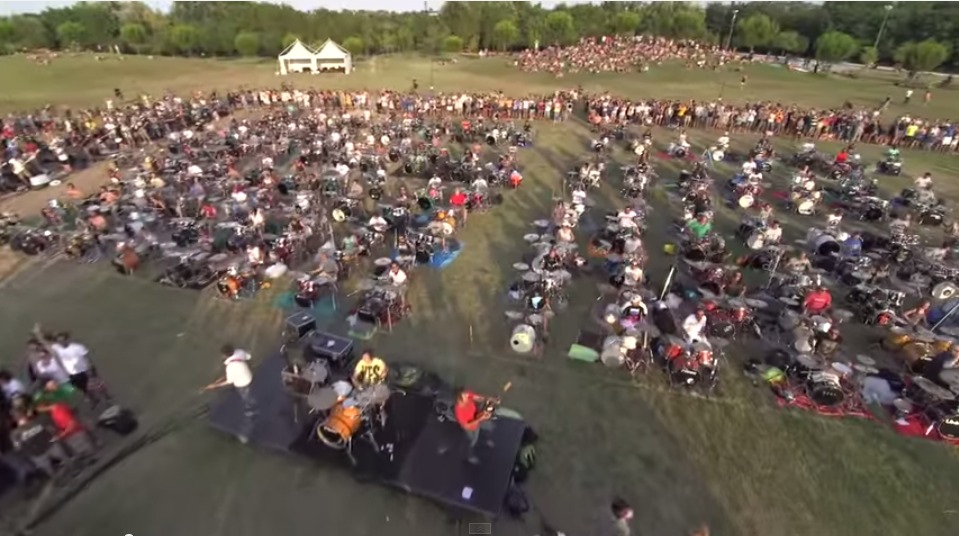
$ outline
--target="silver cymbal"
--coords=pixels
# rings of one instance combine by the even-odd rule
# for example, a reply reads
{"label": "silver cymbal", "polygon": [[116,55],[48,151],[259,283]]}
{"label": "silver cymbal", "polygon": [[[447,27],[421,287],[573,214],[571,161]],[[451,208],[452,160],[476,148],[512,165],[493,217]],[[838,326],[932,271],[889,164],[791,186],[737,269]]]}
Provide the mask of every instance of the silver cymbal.
{"label": "silver cymbal", "polygon": [[531,268],[528,264],[520,262],[516,262],[512,266],[515,270],[522,271],[527,271]]}
{"label": "silver cymbal", "polygon": [[540,239],[540,234],[530,233],[523,236],[523,240],[529,243],[534,243],[539,241]]}

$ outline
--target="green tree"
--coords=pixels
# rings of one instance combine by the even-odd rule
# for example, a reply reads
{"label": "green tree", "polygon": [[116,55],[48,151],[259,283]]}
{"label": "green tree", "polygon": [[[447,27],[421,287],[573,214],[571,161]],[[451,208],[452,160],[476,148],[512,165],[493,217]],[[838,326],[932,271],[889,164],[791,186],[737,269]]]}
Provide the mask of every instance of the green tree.
{"label": "green tree", "polygon": [[911,42],[901,45],[896,51],[894,57],[909,73],[909,78],[914,78],[921,72],[933,71],[949,58],[949,50],[943,45],[931,39],[917,43]]}
{"label": "green tree", "polygon": [[281,42],[281,47],[284,49],[292,44],[300,38],[295,34],[291,33],[287,33],[282,37]]}
{"label": "green tree", "polygon": [[359,37],[355,36],[351,36],[344,40],[343,47],[348,50],[351,54],[356,55],[362,55],[365,49],[365,44],[363,40]]}
{"label": "green tree", "polygon": [[747,48],[753,50],[758,47],[769,47],[774,44],[774,41],[779,34],[779,25],[769,17],[763,14],[754,14],[743,19],[738,22],[736,28],[736,35],[738,43],[741,47]]}
{"label": "green tree", "polygon": [[871,46],[867,46],[862,49],[860,53],[859,58],[860,63],[862,63],[864,67],[870,67],[876,64],[878,60],[878,51],[875,47]]}
{"label": "green tree", "polygon": [[828,65],[844,61],[850,58],[859,50],[860,46],[858,42],[851,36],[842,32],[836,31],[830,31],[823,34],[816,40],[815,47],[815,58],[821,62]]}
{"label": "green tree", "polygon": [[449,35],[444,39],[443,44],[443,51],[450,53],[455,53],[462,52],[464,48],[464,39],[456,35]]}
{"label": "green tree", "polygon": [[16,30],[16,34],[13,40],[15,47],[30,50],[42,48],[51,48],[57,45],[55,38],[44,23],[40,17],[29,15],[17,16],[11,18]]}
{"label": "green tree", "polygon": [[148,34],[146,29],[142,24],[136,23],[126,23],[120,29],[120,37],[122,42],[131,49],[139,53],[148,40]]}
{"label": "green tree", "polygon": [[554,11],[549,13],[546,18],[543,30],[543,37],[547,43],[552,44],[568,45],[574,42],[577,37],[573,20],[569,13],[562,11]]}
{"label": "green tree", "polygon": [[57,26],[56,33],[58,40],[62,47],[68,47],[72,48],[79,47],[85,41],[86,33],[86,28],[81,24],[76,22],[68,21]]}
{"label": "green tree", "polygon": [[613,18],[610,25],[613,32],[622,35],[631,35],[635,34],[640,25],[641,19],[639,13],[628,11],[618,12]]}
{"label": "green tree", "polygon": [[183,54],[190,55],[197,52],[200,41],[201,35],[197,27],[187,24],[179,24],[172,27],[169,34],[170,42],[177,51]]}
{"label": "green tree", "polygon": [[14,23],[10,20],[0,20],[0,45],[12,45],[15,40],[17,32]]}
{"label": "green tree", "polygon": [[261,45],[261,39],[259,34],[255,32],[250,32],[246,31],[237,34],[234,40],[234,46],[236,50],[241,56],[250,57],[258,55]]}
{"label": "green tree", "polygon": [[802,54],[808,50],[809,42],[804,36],[794,31],[785,31],[778,33],[770,46],[775,49],[785,53]]}
{"label": "green tree", "polygon": [[707,33],[705,22],[705,15],[702,10],[694,9],[685,9],[674,14],[671,23],[671,31],[669,36],[677,38],[688,39],[697,39],[705,37]]}
{"label": "green tree", "polygon": [[508,50],[518,42],[519,38],[519,30],[514,22],[508,19],[505,19],[498,22],[493,29],[492,41],[495,47],[502,51]]}

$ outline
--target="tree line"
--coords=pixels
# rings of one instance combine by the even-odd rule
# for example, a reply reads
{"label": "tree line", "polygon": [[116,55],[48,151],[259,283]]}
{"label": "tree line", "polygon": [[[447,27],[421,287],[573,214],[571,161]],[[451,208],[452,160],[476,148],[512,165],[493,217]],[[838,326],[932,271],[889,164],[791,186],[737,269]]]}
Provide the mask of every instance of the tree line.
{"label": "tree line", "polygon": [[959,44],[959,2],[911,2],[874,3],[870,2],[755,2],[726,4],[613,2],[556,6],[552,9],[525,2],[445,2],[438,11],[407,12],[314,10],[306,13],[285,5],[254,2],[175,2],[168,13],[157,11],[142,2],[82,2],[37,13],[0,18],[0,53],[41,49],[64,50],[108,50],[118,46],[126,53],[197,56],[274,56],[297,38],[316,46],[330,37],[357,55],[418,51],[435,54],[485,50],[508,51],[541,46],[573,44],[582,37],[641,34],[698,40],[748,51],[812,57],[827,63],[851,60],[866,63],[898,64],[911,72],[959,67],[959,55],[951,54]]}

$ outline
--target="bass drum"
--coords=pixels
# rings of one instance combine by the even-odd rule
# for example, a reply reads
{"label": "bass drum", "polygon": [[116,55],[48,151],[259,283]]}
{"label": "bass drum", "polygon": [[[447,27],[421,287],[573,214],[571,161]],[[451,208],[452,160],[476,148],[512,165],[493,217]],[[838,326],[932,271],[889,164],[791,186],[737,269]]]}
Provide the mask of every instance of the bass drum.
{"label": "bass drum", "polygon": [[335,222],[340,223],[344,222],[352,216],[352,208],[346,203],[338,203],[333,209],[331,213],[331,217]]}
{"label": "bass drum", "polygon": [[388,160],[393,163],[399,162],[400,158],[400,152],[396,149],[390,149],[388,153]]}
{"label": "bass drum", "polygon": [[813,251],[820,256],[825,256],[838,255],[841,250],[841,246],[832,235],[825,234],[821,234],[814,239],[813,244]]}
{"label": "bass drum", "polygon": [[710,324],[709,330],[709,334],[714,337],[725,339],[732,339],[735,334],[735,326],[730,322],[723,320],[719,320]]}
{"label": "bass drum", "polygon": [[237,295],[240,289],[240,279],[236,276],[229,275],[220,279],[217,283],[217,289],[220,294],[225,297],[232,297]]}
{"label": "bass drum", "polygon": [[421,244],[416,247],[415,254],[415,259],[418,264],[429,264],[432,259],[434,251],[433,246],[429,244]]}
{"label": "bass drum", "polygon": [[356,404],[348,407],[344,404],[337,404],[331,411],[328,417],[317,429],[317,436],[323,443],[332,448],[343,449],[347,447],[352,437],[360,428],[362,421],[362,411]]}
{"label": "bass drum", "polygon": [[807,393],[810,399],[819,406],[832,407],[836,406],[842,403],[845,397],[839,376],[828,372],[813,372],[810,376],[806,387]]}

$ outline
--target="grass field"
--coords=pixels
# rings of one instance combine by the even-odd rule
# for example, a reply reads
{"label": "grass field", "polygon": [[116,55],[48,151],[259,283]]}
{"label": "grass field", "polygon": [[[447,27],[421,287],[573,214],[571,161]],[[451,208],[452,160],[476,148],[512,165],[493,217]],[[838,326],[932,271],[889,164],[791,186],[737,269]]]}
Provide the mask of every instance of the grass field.
{"label": "grass field", "polygon": [[[528,489],[540,515],[570,535],[589,534],[612,495],[622,495],[637,508],[635,527],[640,534],[682,535],[706,521],[717,535],[809,536],[952,535],[959,531],[959,463],[954,452],[940,445],[902,439],[878,423],[826,419],[774,408],[770,395],[751,386],[732,366],[724,372],[722,398],[705,400],[662,391],[658,378],[633,384],[619,374],[571,362],[561,357],[589,316],[597,292],[594,283],[575,283],[569,309],[554,318],[551,343],[541,362],[510,354],[501,297],[512,264],[527,248],[520,238],[532,220],[545,216],[565,170],[584,154],[590,133],[582,123],[540,127],[535,147],[520,154],[527,181],[496,212],[472,218],[462,237],[468,248],[450,268],[438,273],[417,271],[410,294],[416,315],[374,345],[388,359],[417,361],[450,379],[489,392],[511,379],[508,405],[520,411],[541,435],[538,466]],[[345,474],[240,447],[184,415],[204,401],[193,393],[220,372],[215,350],[225,339],[244,345],[261,357],[274,349],[282,316],[265,296],[251,303],[227,304],[206,295],[174,290],[116,275],[101,267],[55,264],[29,269],[0,286],[0,357],[12,364],[22,352],[24,335],[35,321],[70,329],[94,351],[97,362],[119,397],[139,411],[145,430],[169,429],[165,437],[113,468],[36,530],[37,535],[169,534],[296,535],[332,531],[348,536],[389,533],[404,536],[466,534],[430,503],[385,489],[356,484]],[[454,66],[434,67],[436,89],[501,89],[513,93],[543,92],[578,84],[619,94],[710,97],[718,95],[726,78],[726,100],[773,99],[818,106],[877,102],[897,89],[887,81],[824,80],[771,68],[750,67],[748,88],[739,92],[736,73],[714,74],[669,67],[641,75],[554,78],[524,75],[502,66],[502,60],[465,60]],[[0,106],[19,109],[48,102],[90,106],[120,86],[127,93],[279,84],[270,65],[194,60],[128,58],[122,62],[72,58],[42,68],[18,58],[1,58],[0,71],[8,82]],[[289,79],[295,84],[335,87],[408,87],[411,77],[429,85],[428,62],[377,59],[347,78],[306,77]],[[933,171],[942,189],[958,170],[953,157],[905,154],[909,172]],[[499,522],[495,534],[536,534],[534,514],[526,524]],[[955,115],[959,109],[944,95],[928,109],[931,116]],[[665,224],[670,211],[661,192],[654,191],[657,221]],[[617,205],[615,190],[608,185],[596,195],[602,209]],[[677,175],[676,162],[658,161],[657,170],[667,180]],[[671,260],[654,254],[652,271],[660,280]],[[809,220],[788,221],[792,234],[803,232]],[[698,147],[716,138],[716,133],[693,134]],[[649,249],[658,252],[663,236],[652,234]],[[738,364],[750,350],[739,349],[730,356]],[[909,179],[901,178],[884,184],[894,190]],[[658,143],[668,142],[667,132],[656,132]],[[733,169],[722,165],[716,175],[729,175]]]}

